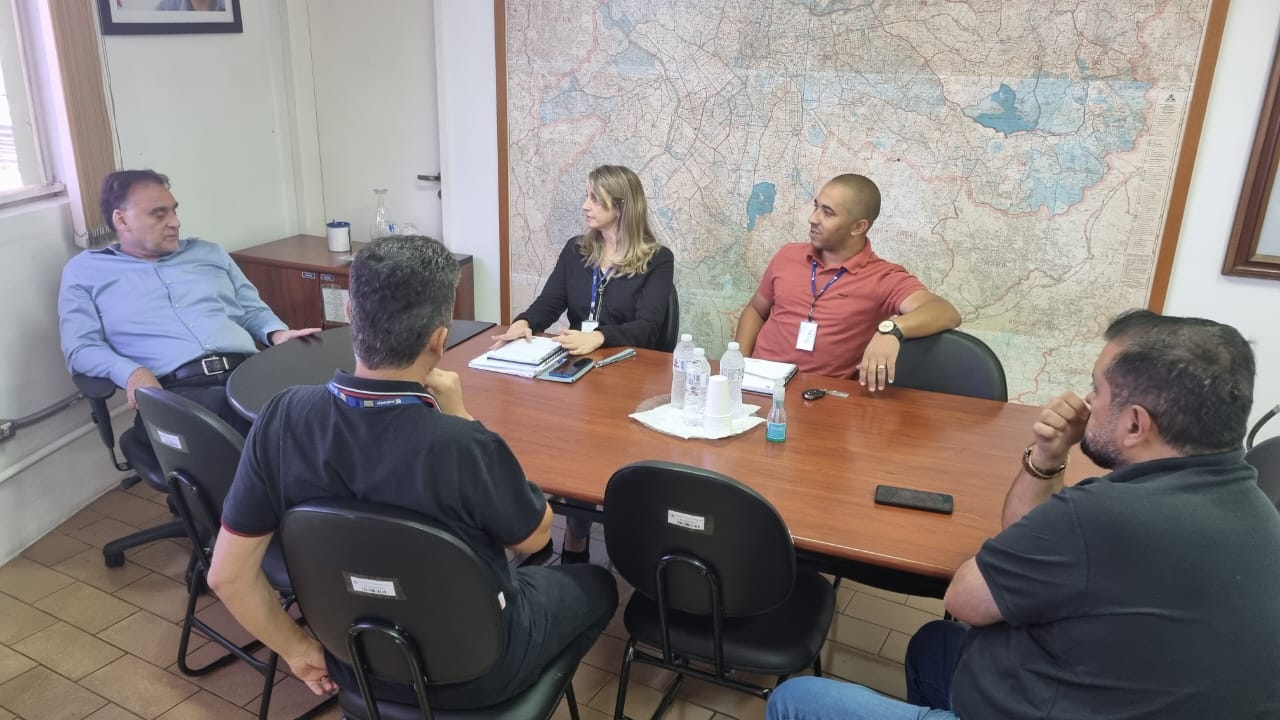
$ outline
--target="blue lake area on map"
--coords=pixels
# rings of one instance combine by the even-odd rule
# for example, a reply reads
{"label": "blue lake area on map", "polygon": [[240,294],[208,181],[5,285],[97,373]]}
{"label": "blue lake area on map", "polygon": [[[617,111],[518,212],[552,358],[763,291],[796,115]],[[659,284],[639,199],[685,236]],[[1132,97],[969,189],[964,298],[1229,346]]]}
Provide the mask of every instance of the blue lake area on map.
{"label": "blue lake area on map", "polygon": [[963,110],[975,123],[1001,133],[988,144],[988,151],[994,154],[1010,151],[1026,155],[1025,169],[1019,182],[1024,192],[1021,198],[1008,204],[1007,210],[1023,212],[1044,208],[1057,215],[1082,200],[1086,191],[1102,179],[1107,171],[1106,156],[1133,149],[1138,137],[1146,130],[1149,84],[1123,75],[1105,78],[1073,77],[1063,74],[1038,73],[1030,77],[1002,83],[987,98]]}
{"label": "blue lake area on map", "polygon": [[972,115],[973,119],[982,125],[1007,135],[1019,132],[1025,132],[1036,128],[1037,123],[1034,118],[1025,117],[1017,107],[1017,94],[1009,85],[1002,83],[996,91],[990,95],[988,99],[976,107],[982,110]]}
{"label": "blue lake area on map", "polygon": [[627,14],[611,4],[607,3],[601,7],[599,12],[602,26],[609,31],[616,27],[625,33],[629,33],[633,30],[635,23]]}
{"label": "blue lake area on map", "polygon": [[614,58],[614,63],[618,70],[620,75],[631,78],[639,77],[648,74],[656,68],[656,59],[651,53],[632,43],[621,53]]}
{"label": "blue lake area on map", "polygon": [[751,196],[747,204],[748,221],[746,227],[748,231],[755,229],[757,219],[772,212],[774,207],[776,195],[776,188],[774,184],[769,182],[760,182],[754,185]]}

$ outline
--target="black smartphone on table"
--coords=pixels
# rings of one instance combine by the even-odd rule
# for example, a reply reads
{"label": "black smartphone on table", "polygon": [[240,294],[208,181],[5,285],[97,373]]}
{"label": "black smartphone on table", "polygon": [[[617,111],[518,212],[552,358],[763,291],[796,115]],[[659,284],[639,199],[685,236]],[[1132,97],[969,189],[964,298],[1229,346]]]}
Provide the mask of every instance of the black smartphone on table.
{"label": "black smartphone on table", "polygon": [[921,510],[949,515],[953,513],[953,497],[948,494],[911,489],[885,485],[878,485],[875,492],[875,503],[885,505]]}
{"label": "black smartphone on table", "polygon": [[594,367],[594,360],[586,357],[578,358],[569,357],[536,377],[540,379],[548,380],[556,382],[571,383],[575,382],[587,372]]}

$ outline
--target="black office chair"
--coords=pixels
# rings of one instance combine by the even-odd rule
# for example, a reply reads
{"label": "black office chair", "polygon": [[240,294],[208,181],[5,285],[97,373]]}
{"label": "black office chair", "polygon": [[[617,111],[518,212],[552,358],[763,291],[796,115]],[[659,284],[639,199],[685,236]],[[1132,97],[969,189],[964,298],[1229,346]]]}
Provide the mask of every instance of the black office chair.
{"label": "black office chair", "polygon": [[1000,360],[988,346],[976,337],[958,330],[950,330],[930,336],[903,341],[896,364],[894,386],[995,400],[1004,402],[1008,399],[1006,377]]}
{"label": "black office chair", "polygon": [[[171,500],[177,508],[181,524],[195,549],[188,574],[188,598],[178,649],[178,666],[185,675],[203,676],[238,659],[247,663],[264,676],[259,712],[259,719],[267,718],[279,656],[272,651],[264,661],[251,654],[263,646],[258,640],[239,646],[196,616],[196,604],[211,564],[214,544],[221,525],[221,509],[235,475],[244,444],[244,438],[210,410],[186,398],[159,388],[141,388],[136,393],[137,403],[156,455],[168,481]],[[294,600],[279,544],[274,541],[265,555],[262,566],[269,582],[279,595],[282,607],[289,608]],[[199,667],[188,665],[188,650],[193,630],[223,646],[229,652]],[[322,703],[300,718],[310,717],[329,705],[331,701]]]}
{"label": "black office chair", "polygon": [[1264,424],[1280,413],[1280,405],[1277,405],[1261,417],[1248,434],[1246,442],[1246,451],[1245,460],[1257,469],[1259,486],[1280,510],[1280,436],[1269,438],[1257,444],[1253,443],[1259,431]]}
{"label": "black office chair", "polygon": [[[631,663],[650,663],[677,673],[652,718],[657,719],[667,710],[687,675],[767,698],[773,690],[732,678],[734,670],[778,676],[780,681],[811,666],[815,675],[821,675],[820,652],[834,613],[835,590],[816,572],[798,568],[790,533],[774,506],[748,486],[712,471],[672,463],[648,461],[622,467],[609,479],[604,498],[605,543],[615,568],[635,589],[623,615],[629,635],[619,681],[615,718],[622,719]],[[638,646],[642,645],[662,651],[659,656]]]}
{"label": "black office chair", "polygon": [[[107,402],[116,392],[116,385],[110,379],[74,374],[73,380],[82,396],[89,402],[92,420],[103,443],[107,447],[113,465],[118,471],[135,473],[121,481],[121,489],[127,489],[143,480],[160,492],[168,492],[164,473],[145,437],[132,428],[126,430],[119,436],[119,452],[124,461],[117,458],[117,443]],[[162,539],[183,537],[186,533],[181,522],[176,519],[165,524],[143,530],[109,542],[103,548],[104,562],[109,567],[118,567],[124,564],[126,550]],[[176,513],[174,506],[170,503],[170,509]]]}
{"label": "black office chair", "polygon": [[661,326],[659,330],[658,341],[656,349],[666,352],[672,352],[678,344],[680,333],[680,307],[678,291],[673,283],[665,315]]}
{"label": "black office chair", "polygon": [[[470,710],[432,710],[430,692],[434,685],[462,682],[482,676],[504,653],[504,629],[498,589],[483,561],[464,543],[407,509],[348,500],[326,499],[295,506],[285,514],[281,531],[287,565],[299,603],[314,634],[330,653],[354,669],[360,688],[341,688],[338,699],[345,716],[354,720],[425,718],[429,720],[547,720],[564,696],[573,720],[579,717],[571,680],[585,650],[568,649],[547,666],[533,686],[515,697],[492,707]],[[372,697],[371,678],[414,686],[418,704],[406,705]]]}

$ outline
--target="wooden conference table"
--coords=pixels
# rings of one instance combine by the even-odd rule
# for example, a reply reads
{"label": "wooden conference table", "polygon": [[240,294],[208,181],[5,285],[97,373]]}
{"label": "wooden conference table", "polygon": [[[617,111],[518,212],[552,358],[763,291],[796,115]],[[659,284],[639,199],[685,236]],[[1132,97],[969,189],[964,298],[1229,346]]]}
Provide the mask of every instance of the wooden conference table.
{"label": "wooden conference table", "polygon": [[[641,403],[670,391],[670,354],[640,350],[634,359],[592,370],[575,384],[554,383],[470,369],[466,363],[487,349],[490,333],[483,333],[446,352],[441,368],[459,372],[467,411],[505,439],[531,479],[547,493],[599,503],[610,475],[625,464],[642,460],[664,460],[712,469],[749,484],[773,503],[788,524],[800,554],[843,576],[913,594],[940,597],[953,571],[999,529],[1003,497],[1016,471],[1040,408],[898,388],[871,396],[855,382],[800,374],[787,386],[788,441],[767,443],[762,425],[735,437],[715,441],[682,439],[655,432],[628,417]],[[338,358],[351,359],[348,329],[323,332],[320,342],[295,346],[288,357],[271,348],[238,367],[227,386],[233,402],[251,417],[271,395],[243,396],[243,388],[327,382]],[[953,494],[955,511],[951,516],[875,505],[872,496],[879,483]],[[1069,483],[1096,473],[1098,469],[1076,451],[1067,472]],[[850,398],[827,397],[812,402],[801,399],[801,390],[811,387],[846,390]],[[747,395],[743,399],[767,412],[768,397]],[[603,349],[592,354],[597,360],[613,353]]]}

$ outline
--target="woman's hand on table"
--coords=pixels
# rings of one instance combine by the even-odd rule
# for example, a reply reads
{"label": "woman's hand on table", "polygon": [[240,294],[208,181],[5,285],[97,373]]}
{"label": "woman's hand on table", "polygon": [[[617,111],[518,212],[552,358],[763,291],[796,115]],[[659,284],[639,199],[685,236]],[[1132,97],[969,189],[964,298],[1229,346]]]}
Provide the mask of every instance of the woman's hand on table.
{"label": "woman's hand on table", "polygon": [[572,355],[583,355],[591,352],[602,346],[605,339],[603,334],[598,330],[586,332],[565,329],[560,332],[553,338]]}
{"label": "woman's hand on table", "polygon": [[516,320],[503,334],[492,335],[491,339],[495,341],[488,349],[494,350],[513,340],[522,338],[527,340],[531,339],[533,334],[527,321],[523,320]]}

